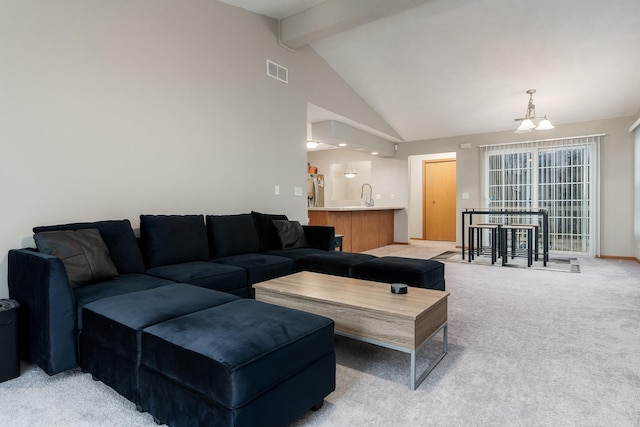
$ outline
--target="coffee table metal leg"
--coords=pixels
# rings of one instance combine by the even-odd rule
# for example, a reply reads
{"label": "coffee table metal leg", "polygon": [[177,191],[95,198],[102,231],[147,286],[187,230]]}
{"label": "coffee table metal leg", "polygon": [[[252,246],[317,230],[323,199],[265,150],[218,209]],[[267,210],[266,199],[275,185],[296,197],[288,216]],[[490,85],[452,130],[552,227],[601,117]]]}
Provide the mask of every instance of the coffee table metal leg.
{"label": "coffee table metal leg", "polygon": [[[447,337],[447,333],[448,329],[447,322],[446,322],[441,326],[415,350],[410,350],[411,358],[411,390],[415,390],[422,382],[426,377],[444,357],[447,353],[447,348],[448,344]],[[434,360],[431,363],[424,372],[417,378],[416,369],[416,353],[429,342],[441,329],[443,332],[443,352]]]}
{"label": "coffee table metal leg", "polygon": [[[335,334],[360,341],[399,351],[410,354],[411,358],[410,369],[410,386],[411,390],[415,390],[427,376],[444,357],[447,353],[448,344],[448,340],[447,336],[448,326],[447,322],[445,322],[435,331],[421,344],[415,349],[406,348],[372,339],[362,337],[336,330]],[[438,332],[443,331],[443,350],[422,374],[418,377],[416,373],[416,355]]]}

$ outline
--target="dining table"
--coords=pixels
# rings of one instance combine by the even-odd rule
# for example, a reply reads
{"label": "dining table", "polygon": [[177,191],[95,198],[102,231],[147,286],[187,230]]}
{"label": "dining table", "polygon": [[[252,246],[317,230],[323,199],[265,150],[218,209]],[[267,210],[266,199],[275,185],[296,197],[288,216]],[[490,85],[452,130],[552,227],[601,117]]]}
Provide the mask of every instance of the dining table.
{"label": "dining table", "polygon": [[[543,248],[543,266],[546,266],[549,259],[549,211],[545,208],[531,208],[523,207],[505,208],[486,207],[482,208],[464,208],[461,213],[462,215],[461,227],[462,231],[462,259],[465,260],[465,230],[468,225],[473,225],[473,216],[488,215],[499,215],[507,218],[518,217],[534,216],[538,217],[541,223]],[[504,225],[513,223],[513,220],[505,220]]]}

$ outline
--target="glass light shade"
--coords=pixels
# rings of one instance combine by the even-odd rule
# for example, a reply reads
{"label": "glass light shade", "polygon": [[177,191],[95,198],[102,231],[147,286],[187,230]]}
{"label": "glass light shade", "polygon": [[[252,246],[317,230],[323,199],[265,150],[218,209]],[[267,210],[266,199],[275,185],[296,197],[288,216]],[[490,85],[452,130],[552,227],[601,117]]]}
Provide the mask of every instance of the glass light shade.
{"label": "glass light shade", "polygon": [[318,142],[314,141],[307,141],[306,145],[308,146],[306,147],[312,149],[317,147],[319,144]]}
{"label": "glass light shade", "polygon": [[554,128],[554,127],[549,120],[545,116],[543,120],[540,122],[536,128],[536,130],[549,130]]}
{"label": "glass light shade", "polygon": [[520,126],[516,129],[515,133],[519,134],[532,132],[530,130],[536,126],[533,123],[530,119],[526,119],[521,122]]}
{"label": "glass light shade", "polygon": [[344,174],[345,177],[348,178],[354,178],[357,174],[357,173],[353,164],[351,163],[347,163],[346,170]]}

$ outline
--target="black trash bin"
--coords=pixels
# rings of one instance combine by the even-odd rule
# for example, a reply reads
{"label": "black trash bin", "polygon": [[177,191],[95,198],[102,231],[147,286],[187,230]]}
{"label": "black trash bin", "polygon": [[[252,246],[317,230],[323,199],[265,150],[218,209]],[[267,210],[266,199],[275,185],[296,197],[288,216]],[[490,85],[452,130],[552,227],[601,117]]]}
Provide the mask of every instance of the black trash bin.
{"label": "black trash bin", "polygon": [[17,314],[17,310],[19,306],[18,302],[14,300],[8,300],[2,299],[0,302],[0,382],[15,378],[20,375],[20,366],[18,354]]}

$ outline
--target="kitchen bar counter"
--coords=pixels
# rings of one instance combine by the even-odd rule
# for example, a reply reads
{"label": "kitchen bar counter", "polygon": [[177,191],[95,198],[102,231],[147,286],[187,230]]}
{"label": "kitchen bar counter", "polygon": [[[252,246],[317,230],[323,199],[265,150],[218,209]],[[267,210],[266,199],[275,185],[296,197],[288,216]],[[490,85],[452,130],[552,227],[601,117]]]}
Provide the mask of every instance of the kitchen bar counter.
{"label": "kitchen bar counter", "polygon": [[334,226],[336,234],[343,234],[343,250],[349,252],[361,252],[387,245],[394,244],[394,212],[405,208],[396,206],[377,206],[371,207],[357,206],[349,207],[322,207],[308,208],[309,225],[315,225]]}
{"label": "kitchen bar counter", "polygon": [[375,206],[371,207],[363,206],[346,206],[342,207],[309,207],[308,210],[311,211],[341,211],[339,212],[348,211],[360,211],[367,210],[365,211],[371,210],[375,211],[376,210],[399,210],[404,209],[404,207],[396,206]]}

